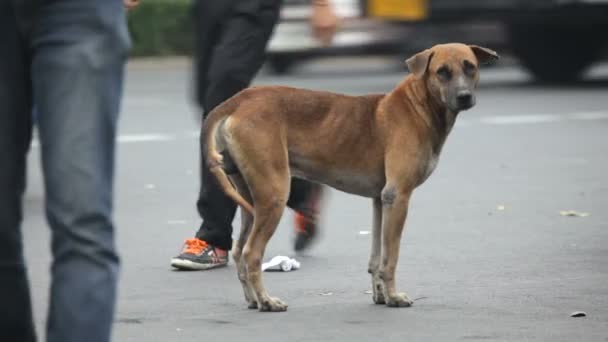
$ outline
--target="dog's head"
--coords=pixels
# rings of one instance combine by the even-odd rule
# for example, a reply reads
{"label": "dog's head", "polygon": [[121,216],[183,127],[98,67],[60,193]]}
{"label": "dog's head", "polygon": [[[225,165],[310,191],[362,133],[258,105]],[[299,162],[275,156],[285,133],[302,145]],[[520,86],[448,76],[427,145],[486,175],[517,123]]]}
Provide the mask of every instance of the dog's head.
{"label": "dog's head", "polygon": [[437,45],[419,53],[410,58],[406,62],[410,71],[417,78],[424,81],[431,95],[451,111],[456,112],[469,109],[475,105],[475,97],[474,93],[479,77],[478,69],[480,65],[499,59],[498,53],[489,49],[473,45],[468,45],[456,43],[448,44]]}

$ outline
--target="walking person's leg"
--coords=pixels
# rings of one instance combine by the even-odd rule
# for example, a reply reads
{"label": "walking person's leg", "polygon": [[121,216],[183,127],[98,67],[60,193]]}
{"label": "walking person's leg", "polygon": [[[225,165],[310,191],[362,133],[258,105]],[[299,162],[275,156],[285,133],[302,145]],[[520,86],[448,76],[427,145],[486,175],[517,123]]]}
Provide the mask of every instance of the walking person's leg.
{"label": "walking person's leg", "polygon": [[17,341],[32,342],[36,340],[32,316],[31,303],[26,268],[23,255],[22,238],[20,227],[22,219],[22,201],[25,185],[25,174],[26,154],[29,146],[31,134],[31,108],[29,66],[29,58],[27,54],[27,45],[24,35],[19,28],[14,6],[10,1],[0,1],[0,8],[0,304],[0,341]]}
{"label": "walking person's leg", "polygon": [[[211,19],[204,13],[197,14],[198,20],[208,19],[209,23],[215,21],[216,25],[210,28],[207,23],[207,31],[198,32],[196,65],[199,69],[197,76],[199,101],[207,114],[222,102],[248,86],[263,63],[266,45],[278,18],[280,1],[240,0],[231,0],[229,8],[209,10],[205,13],[216,13]],[[171,264],[175,267],[183,269],[206,269],[227,265],[227,252],[232,246],[232,223],[236,210],[236,204],[225,195],[201,158],[201,181],[197,209],[203,221],[194,238],[186,240],[185,247],[180,255],[172,259]],[[203,9],[200,3],[205,1],[199,1],[199,10]]]}
{"label": "walking person's leg", "polygon": [[[249,85],[264,63],[266,46],[279,19],[281,0],[255,0],[249,1],[239,0],[226,24],[225,28],[210,65],[205,103],[210,108],[214,108],[219,104]],[[293,178],[291,184],[291,188],[288,206],[296,211],[296,233],[295,250],[304,250],[316,236],[320,197],[322,192],[320,185],[303,180]],[[230,203],[231,208],[235,208],[235,204],[223,194],[222,190],[215,184],[215,178],[205,166],[201,165],[203,169],[202,189],[207,183],[215,187],[214,192],[222,192],[222,196]],[[207,227],[204,221],[202,226],[197,235],[204,239],[208,234],[218,230],[227,231],[222,225],[217,225],[218,229],[214,230],[214,226]],[[213,215],[213,208],[207,208],[199,206],[199,210],[206,221],[206,213]],[[232,215],[226,224],[229,228],[230,238],[232,231]],[[210,202],[208,197],[200,196],[198,203]]]}
{"label": "walking person's leg", "polygon": [[318,235],[318,224],[320,208],[320,203],[323,191],[322,185],[310,182],[302,179],[292,178],[290,196],[286,205],[295,211],[295,226],[296,234],[294,244],[294,249],[298,252],[308,248]]}
{"label": "walking person's leg", "polygon": [[[193,270],[208,269],[226,265],[228,261],[228,251],[232,244],[232,223],[236,210],[236,206],[233,201],[226,196],[216,183],[214,178],[203,164],[201,159],[200,177],[201,181],[197,205],[198,212],[203,221],[194,238],[186,239],[183,249],[179,255],[171,259],[171,265],[179,269]],[[226,19],[230,14],[234,1],[214,1],[196,0],[193,7],[195,24],[195,48],[194,63],[196,87],[195,92],[197,101],[203,118],[213,109],[214,105],[206,102],[207,93],[210,88],[209,79],[210,68],[213,60],[222,57],[217,55],[217,51],[222,39]],[[227,98],[233,95],[228,92]]]}
{"label": "walking person's leg", "polygon": [[47,341],[52,342],[106,342],[110,340],[115,304],[119,262],[114,243],[113,204],[113,177],[116,128],[122,90],[123,70],[129,45],[125,11],[122,0],[59,0],[45,3],[40,10],[37,23],[32,34],[32,77],[34,89],[34,101],[37,107],[46,197],[46,215],[52,230],[52,279],[47,327]]}
{"label": "walking person's leg", "polygon": [[[210,22],[221,19],[216,26],[208,27],[206,32],[198,32],[197,64],[198,98],[207,113],[221,103],[249,85],[265,60],[265,49],[279,17],[281,0],[234,0],[228,13],[208,18]],[[227,252],[232,246],[232,223],[236,210],[236,204],[225,195],[206,166],[201,155],[201,185],[196,207],[203,221],[194,239],[188,239],[181,254],[171,260],[172,266],[182,269],[206,269],[227,265]],[[300,250],[312,239],[316,230],[316,217],[299,215],[297,220],[298,232],[302,232],[303,241],[298,244]],[[298,207],[302,207],[316,197],[301,193],[310,193],[314,185],[301,180],[291,193],[300,199],[289,201]],[[205,14],[199,13],[196,17],[201,21]],[[206,35],[211,35],[216,38],[211,38]]]}
{"label": "walking person's leg", "polygon": [[[208,113],[224,101],[248,86],[263,64],[266,45],[278,18],[280,1],[274,1],[273,5],[265,6],[258,0],[249,1],[237,0],[233,4],[226,20],[219,29],[221,36],[214,48],[207,75],[204,105]],[[235,203],[223,193],[215,178],[203,162],[201,162],[201,190],[197,202],[197,208],[203,220],[201,227],[195,236],[200,239],[220,248],[229,250],[232,246],[232,223],[236,209]]]}

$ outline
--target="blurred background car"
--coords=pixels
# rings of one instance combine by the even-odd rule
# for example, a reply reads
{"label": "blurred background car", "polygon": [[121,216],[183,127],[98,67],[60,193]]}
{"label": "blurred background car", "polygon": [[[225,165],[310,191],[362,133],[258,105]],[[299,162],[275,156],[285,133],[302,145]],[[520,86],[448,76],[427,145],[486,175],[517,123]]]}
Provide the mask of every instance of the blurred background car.
{"label": "blurred background car", "polygon": [[608,0],[347,0],[331,0],[343,22],[331,47],[323,47],[313,39],[307,20],[310,7],[308,0],[284,0],[280,21],[268,46],[268,65],[273,72],[281,74],[287,73],[298,63],[317,56],[356,54],[400,54],[399,58],[437,43],[452,41],[460,41],[483,45],[502,51],[508,50],[541,82],[570,82],[579,79],[587,67],[600,58],[608,43]]}
{"label": "blurred background car", "polygon": [[308,23],[311,11],[310,0],[284,0],[282,9],[280,22],[276,27],[268,46],[267,57],[267,64],[273,73],[280,74],[289,73],[295,65],[305,60],[317,57],[353,54],[395,54],[401,51],[412,28],[400,23],[393,23],[382,20],[374,20],[366,16],[359,0],[331,0],[337,15],[341,18],[340,25],[330,47],[325,47],[313,37],[311,29]]}

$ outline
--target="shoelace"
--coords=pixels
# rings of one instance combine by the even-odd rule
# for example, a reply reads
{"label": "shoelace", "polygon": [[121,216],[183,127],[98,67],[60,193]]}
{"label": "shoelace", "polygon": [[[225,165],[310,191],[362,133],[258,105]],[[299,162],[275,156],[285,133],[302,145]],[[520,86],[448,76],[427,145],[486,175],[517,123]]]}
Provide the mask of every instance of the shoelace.
{"label": "shoelace", "polygon": [[209,247],[209,245],[205,241],[195,238],[191,238],[193,239],[187,239],[185,242],[185,246],[183,252],[184,253],[192,254],[197,255]]}

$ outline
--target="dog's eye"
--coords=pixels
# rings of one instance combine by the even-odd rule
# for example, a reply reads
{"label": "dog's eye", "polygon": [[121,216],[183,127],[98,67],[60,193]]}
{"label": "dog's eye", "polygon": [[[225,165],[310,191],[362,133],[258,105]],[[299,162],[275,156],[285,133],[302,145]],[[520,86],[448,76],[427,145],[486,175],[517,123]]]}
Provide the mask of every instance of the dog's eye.
{"label": "dog's eye", "polygon": [[463,68],[464,72],[467,76],[472,76],[475,74],[476,70],[476,66],[471,62],[467,60],[465,60],[463,64]]}
{"label": "dog's eye", "polygon": [[441,79],[446,80],[446,81],[451,79],[452,75],[452,73],[448,67],[444,66],[442,66],[437,70],[437,74]]}

